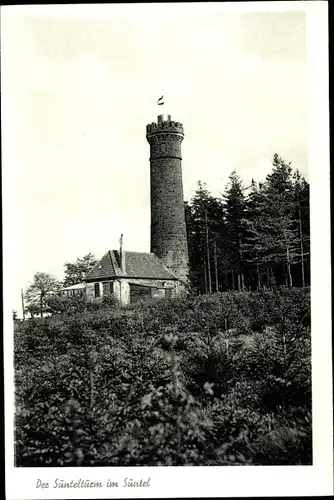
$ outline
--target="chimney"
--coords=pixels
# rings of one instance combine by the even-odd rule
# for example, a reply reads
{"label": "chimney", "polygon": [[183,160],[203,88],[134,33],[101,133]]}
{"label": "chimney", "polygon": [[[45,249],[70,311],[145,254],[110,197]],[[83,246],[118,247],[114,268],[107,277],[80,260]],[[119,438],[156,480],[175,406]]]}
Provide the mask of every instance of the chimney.
{"label": "chimney", "polygon": [[121,269],[124,274],[126,274],[126,266],[125,255],[125,251],[123,247],[123,233],[120,238],[120,261]]}

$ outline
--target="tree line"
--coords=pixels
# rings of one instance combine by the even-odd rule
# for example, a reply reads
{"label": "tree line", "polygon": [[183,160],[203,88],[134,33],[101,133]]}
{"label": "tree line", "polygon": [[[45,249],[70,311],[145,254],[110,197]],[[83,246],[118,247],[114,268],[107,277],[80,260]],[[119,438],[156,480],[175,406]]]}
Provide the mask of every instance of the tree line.
{"label": "tree line", "polygon": [[310,233],[309,184],[302,175],[278,155],[274,153],[272,161],[272,170],[261,184],[252,179],[251,186],[245,186],[235,170],[231,173],[228,184],[220,197],[213,197],[204,183],[198,182],[197,189],[191,201],[185,203],[188,238],[191,287],[200,293],[233,290],[258,290],[282,285],[289,286],[310,286]]}

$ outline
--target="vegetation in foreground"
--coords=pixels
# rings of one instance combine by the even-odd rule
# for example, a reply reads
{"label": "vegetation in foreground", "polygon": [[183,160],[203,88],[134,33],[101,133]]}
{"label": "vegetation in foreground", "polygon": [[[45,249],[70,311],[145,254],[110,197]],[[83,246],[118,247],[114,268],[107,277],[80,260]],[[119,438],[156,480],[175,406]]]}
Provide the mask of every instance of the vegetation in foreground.
{"label": "vegetation in foreground", "polygon": [[212,465],[303,465],[312,463],[310,300],[309,289],[282,288],[257,292],[233,292],[182,298],[119,308],[114,303],[87,304],[83,299],[75,301],[58,315],[15,322],[16,422],[16,466],[77,466]]}

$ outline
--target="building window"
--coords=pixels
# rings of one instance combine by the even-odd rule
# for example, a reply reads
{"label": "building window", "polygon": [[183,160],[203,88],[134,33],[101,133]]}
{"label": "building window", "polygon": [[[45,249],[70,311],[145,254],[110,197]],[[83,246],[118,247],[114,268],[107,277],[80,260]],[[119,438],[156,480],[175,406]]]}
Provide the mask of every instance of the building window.
{"label": "building window", "polygon": [[103,296],[108,296],[113,294],[113,283],[111,282],[104,282],[103,285]]}
{"label": "building window", "polygon": [[100,297],[100,288],[99,283],[95,283],[94,286],[95,293],[95,297]]}

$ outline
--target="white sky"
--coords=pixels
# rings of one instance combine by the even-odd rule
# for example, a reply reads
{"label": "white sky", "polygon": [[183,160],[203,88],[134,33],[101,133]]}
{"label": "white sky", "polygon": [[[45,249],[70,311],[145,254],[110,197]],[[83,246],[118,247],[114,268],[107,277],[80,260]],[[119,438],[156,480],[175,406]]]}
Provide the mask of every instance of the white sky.
{"label": "white sky", "polygon": [[205,182],[214,195],[223,191],[231,171],[235,168],[247,186],[252,177],[261,181],[269,171],[272,154],[277,152],[308,178],[308,88],[304,14],[300,12],[246,13],[225,13],[217,3],[209,9],[204,4],[163,6],[111,6],[108,11],[96,9],[89,16],[81,5],[73,6],[71,16],[59,6],[38,11],[18,8],[2,20],[2,97],[7,109],[2,134],[9,152],[3,162],[4,185],[10,192],[10,205],[3,207],[11,222],[12,256],[16,264],[13,277],[16,309],[20,308],[19,295],[37,271],[51,272],[60,280],[63,276],[63,264],[91,251],[99,258],[110,248],[117,248],[120,234],[124,232],[124,242],[128,250],[149,251],[150,219],[149,188],[149,146],[145,138],[146,124],[155,120],[158,112],[156,101],[164,88],[166,105],[164,111],[184,124],[183,171],[185,199],[190,199],[199,180]]}

